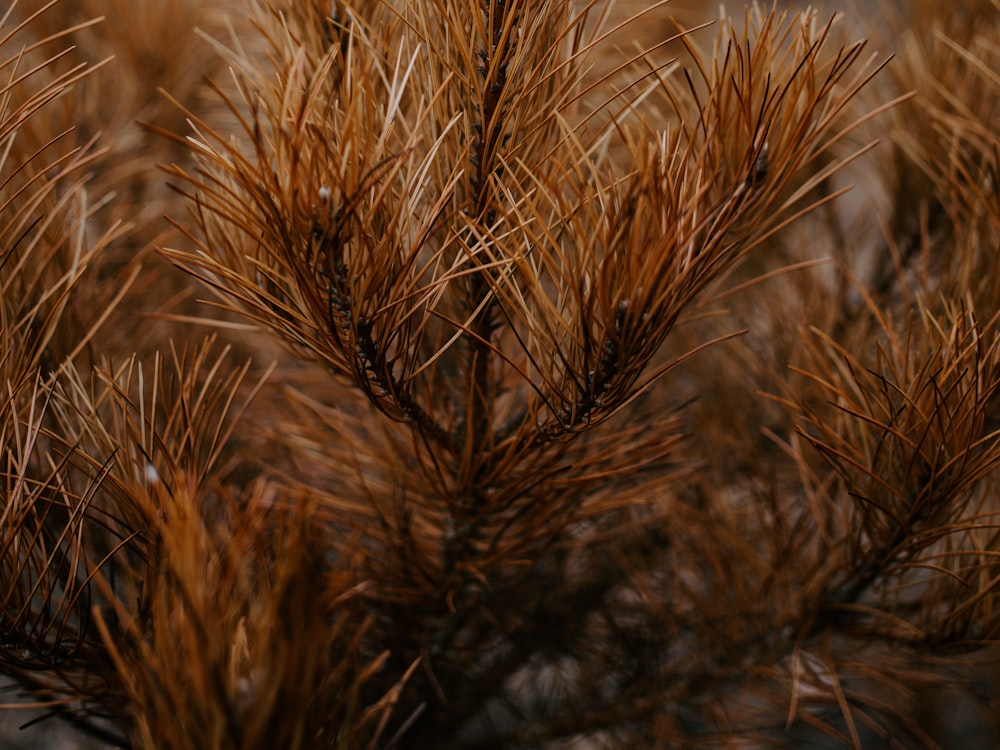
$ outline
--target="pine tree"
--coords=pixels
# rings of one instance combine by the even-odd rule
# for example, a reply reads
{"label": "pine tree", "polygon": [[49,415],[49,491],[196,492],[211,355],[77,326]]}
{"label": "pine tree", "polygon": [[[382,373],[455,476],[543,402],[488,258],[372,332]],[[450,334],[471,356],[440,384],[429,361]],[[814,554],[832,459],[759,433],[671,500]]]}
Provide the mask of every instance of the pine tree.
{"label": "pine tree", "polygon": [[[922,706],[977,680],[989,699],[995,639],[998,339],[996,78],[1000,5],[970,0],[956,13],[922,2],[884,22],[901,33],[895,61],[847,39],[851,19],[757,5],[705,28],[670,4],[500,0],[163,2],[16,2],[0,23],[0,441],[4,454],[0,516],[0,667],[37,706],[111,745],[141,748],[485,748],[794,746],[822,735],[844,747],[947,747],[956,728]],[[850,181],[864,183],[866,197],[851,204]]]}

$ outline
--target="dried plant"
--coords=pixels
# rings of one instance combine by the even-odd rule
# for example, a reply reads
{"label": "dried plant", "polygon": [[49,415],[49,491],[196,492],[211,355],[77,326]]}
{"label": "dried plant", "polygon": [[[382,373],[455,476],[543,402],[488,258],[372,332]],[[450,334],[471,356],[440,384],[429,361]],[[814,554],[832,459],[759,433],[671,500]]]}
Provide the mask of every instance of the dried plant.
{"label": "dried plant", "polygon": [[[995,96],[1000,7],[971,1],[954,17],[919,8],[886,22],[908,30],[891,65],[816,11],[757,7],[716,20],[710,47],[691,9],[655,4],[503,0],[193,3],[115,3],[16,3],[0,25],[0,352],[3,503],[0,509],[0,667],[38,707],[113,745],[152,748],[476,748],[796,746],[820,735],[847,747],[948,747],[956,728],[926,720],[921,707],[939,684],[991,677],[970,659],[992,655],[996,638],[998,314]],[[882,184],[882,234],[873,240],[844,214],[845,181],[873,161],[896,169]],[[876,145],[872,124],[897,127]],[[193,288],[212,297],[193,313]],[[242,354],[277,358],[263,369]]]}

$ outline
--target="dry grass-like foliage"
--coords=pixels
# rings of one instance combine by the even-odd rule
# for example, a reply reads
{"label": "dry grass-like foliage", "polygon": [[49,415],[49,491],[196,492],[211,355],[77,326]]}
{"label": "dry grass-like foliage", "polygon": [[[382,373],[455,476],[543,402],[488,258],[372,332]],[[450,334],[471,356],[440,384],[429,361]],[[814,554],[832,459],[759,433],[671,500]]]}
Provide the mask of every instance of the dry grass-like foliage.
{"label": "dry grass-like foliage", "polygon": [[[884,21],[902,34],[891,64],[816,11],[753,6],[704,30],[693,4],[486,0],[20,2],[0,19],[0,645],[0,667],[37,707],[112,745],[141,748],[485,748],[798,746],[819,736],[848,747],[949,747],[963,730],[922,709],[942,686],[996,694],[986,663],[1000,637],[996,591],[1000,285],[996,271],[1000,5],[969,0],[954,14],[925,2]],[[846,180],[861,176],[871,193],[846,209]]]}

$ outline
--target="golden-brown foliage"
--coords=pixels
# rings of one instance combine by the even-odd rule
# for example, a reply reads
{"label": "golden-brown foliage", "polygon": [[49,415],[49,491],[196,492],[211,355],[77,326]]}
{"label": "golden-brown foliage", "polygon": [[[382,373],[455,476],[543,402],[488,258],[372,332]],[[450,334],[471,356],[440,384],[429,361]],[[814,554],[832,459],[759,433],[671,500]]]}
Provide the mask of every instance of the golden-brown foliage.
{"label": "golden-brown foliage", "polygon": [[[821,734],[844,746],[949,746],[956,730],[920,715],[935,682],[960,686],[999,639],[996,500],[998,352],[996,78],[1000,6],[971,0],[951,15],[919,4],[884,21],[904,32],[891,65],[816,11],[754,5],[693,34],[680,29],[702,21],[692,4],[490,0],[19,2],[0,22],[0,479],[0,667],[39,705],[110,744],[148,748],[439,748],[796,746]],[[853,176],[869,184],[853,206],[842,197]],[[263,370],[243,354],[276,358]]]}

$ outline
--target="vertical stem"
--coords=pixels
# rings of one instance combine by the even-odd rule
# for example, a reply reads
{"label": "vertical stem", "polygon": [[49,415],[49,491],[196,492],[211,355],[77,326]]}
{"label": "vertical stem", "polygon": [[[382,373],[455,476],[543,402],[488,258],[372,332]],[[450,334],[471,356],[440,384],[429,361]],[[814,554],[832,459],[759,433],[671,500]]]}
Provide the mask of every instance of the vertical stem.
{"label": "vertical stem", "polygon": [[[503,171],[496,156],[508,137],[503,128],[505,90],[508,83],[508,64],[513,48],[513,37],[516,33],[517,13],[510,0],[486,0],[481,5],[486,31],[485,47],[478,51],[480,86],[477,118],[474,124],[475,133],[469,158],[472,168],[470,172],[471,214],[484,230],[479,236],[490,238],[498,218],[492,181]],[[485,269],[469,278],[467,293],[468,310],[474,310],[483,304],[467,335],[466,374],[466,409],[459,480],[460,498],[473,512],[481,503],[481,480],[489,466],[497,386],[493,372],[494,356],[492,341],[497,325],[495,299],[482,303],[490,293],[491,281],[487,276],[490,271]],[[474,240],[470,232],[469,251],[473,251],[473,242],[490,240]]]}
{"label": "vertical stem", "polygon": [[464,338],[465,352],[463,379],[465,391],[465,413],[454,441],[458,462],[455,490],[459,506],[457,517],[452,517],[443,552],[445,576],[448,580],[451,614],[445,617],[430,643],[429,654],[432,658],[442,651],[467,620],[483,590],[464,564],[474,558],[476,542],[483,520],[488,516],[486,478],[492,471],[495,404],[498,385],[494,371],[495,357],[493,338],[499,325],[496,300],[491,298],[491,268],[484,268],[498,255],[493,251],[496,225],[500,217],[493,181],[499,178],[504,168],[497,155],[508,139],[503,127],[506,110],[509,60],[517,27],[517,11],[512,0],[483,0],[479,7],[483,20],[483,47],[476,52],[478,87],[473,88],[474,132],[469,151],[468,215],[479,231],[470,228],[466,236],[467,252],[474,262],[482,255],[479,271],[469,275],[464,291],[466,312],[478,311]]}

